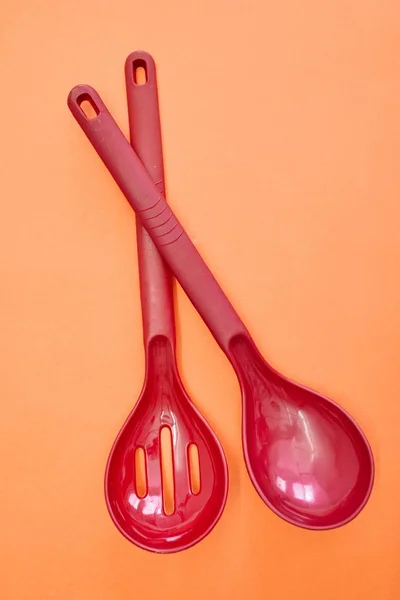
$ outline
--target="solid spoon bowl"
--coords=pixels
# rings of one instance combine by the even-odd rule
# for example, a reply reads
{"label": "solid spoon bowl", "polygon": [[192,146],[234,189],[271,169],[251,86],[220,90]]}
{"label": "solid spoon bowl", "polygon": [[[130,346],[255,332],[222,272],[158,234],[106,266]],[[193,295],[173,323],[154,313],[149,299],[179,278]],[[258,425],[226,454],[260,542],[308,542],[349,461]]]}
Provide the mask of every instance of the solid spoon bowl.
{"label": "solid spoon bowl", "polygon": [[365,505],[372,489],[374,473],[373,457],[368,443],[360,428],[344,409],[326,397],[286,379],[269,366],[249,339],[244,336],[238,336],[232,340],[230,347],[233,362],[239,378],[243,397],[243,445],[247,468],[253,483],[261,497],[273,511],[290,523],[311,529],[328,529],[343,525],[355,517]]}

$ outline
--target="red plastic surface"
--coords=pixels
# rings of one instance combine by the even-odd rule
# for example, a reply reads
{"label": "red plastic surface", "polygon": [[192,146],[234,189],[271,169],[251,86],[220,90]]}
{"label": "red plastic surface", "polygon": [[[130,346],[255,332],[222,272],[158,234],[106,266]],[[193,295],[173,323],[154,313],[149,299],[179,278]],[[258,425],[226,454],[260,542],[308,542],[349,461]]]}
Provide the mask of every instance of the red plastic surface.
{"label": "red plastic surface", "polygon": [[[327,529],[345,524],[357,515],[367,502],[373,485],[374,467],[372,452],[364,434],[349,414],[331,400],[311,390],[296,384],[279,374],[262,358],[244,325],[203,260],[128,143],[97,93],[90,86],[77,86],[70,93],[68,103],[71,111],[93,145],[158,248],[163,257],[231,362],[239,379],[243,398],[243,448],[248,471],[253,483],[261,497],[279,516],[294,524],[311,529]],[[96,108],[97,116],[89,121],[80,108],[81,102],[88,97]]]}
{"label": "red plastic surface", "polygon": [[[119,434],[110,454],[106,470],[105,487],[107,505],[111,516],[118,529],[132,542],[145,549],[160,552],[172,552],[184,549],[200,541],[214,526],[222,514],[227,495],[228,481],[226,461],[221,446],[212,430],[193,405],[184,388],[177,369],[175,354],[175,332],[171,275],[149,235],[137,219],[137,238],[144,342],[146,357],[146,373],[144,385],[138,401]],[[129,114],[131,143],[154,181],[159,192],[164,195],[164,174],[155,66],[151,57],[145,52],[134,52],[126,60],[126,84]],[[166,515],[162,481],[161,431],[165,426],[171,431],[174,490],[174,511]],[[137,490],[135,472],[135,453],[137,448],[143,448],[146,463],[147,487],[143,495]],[[200,490],[191,490],[189,451],[190,444],[197,445],[200,476]],[[137,66],[144,67],[147,81],[142,84],[135,83],[134,74]]]}

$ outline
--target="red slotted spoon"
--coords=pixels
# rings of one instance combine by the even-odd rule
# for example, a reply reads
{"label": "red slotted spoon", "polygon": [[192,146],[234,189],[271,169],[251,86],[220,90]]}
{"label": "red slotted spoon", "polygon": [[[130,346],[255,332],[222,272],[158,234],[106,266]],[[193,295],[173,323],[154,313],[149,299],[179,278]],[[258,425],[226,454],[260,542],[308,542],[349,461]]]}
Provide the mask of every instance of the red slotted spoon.
{"label": "red slotted spoon", "polygon": [[[105,492],[108,509],[116,526],[127,539],[144,549],[157,552],[175,552],[192,546],[207,535],[221,516],[226,501],[228,486],[227,465],[221,445],[210,427],[189,399],[178,373],[175,355],[175,333],[171,276],[150,237],[137,219],[137,239],[146,369],[144,385],[139,399],[120,432],[112,448],[107,465],[105,479]],[[135,52],[128,57],[125,70],[130,127],[131,143],[156,185],[160,193],[164,194],[164,176],[155,66],[151,57],[145,52]],[[163,429],[171,435],[173,482],[162,481],[167,472],[163,467],[168,458],[163,455],[161,440]],[[196,466],[188,454],[197,447],[199,474],[191,472]],[[142,84],[136,81],[136,75],[143,67],[147,80]],[[144,457],[144,473],[137,472]]]}

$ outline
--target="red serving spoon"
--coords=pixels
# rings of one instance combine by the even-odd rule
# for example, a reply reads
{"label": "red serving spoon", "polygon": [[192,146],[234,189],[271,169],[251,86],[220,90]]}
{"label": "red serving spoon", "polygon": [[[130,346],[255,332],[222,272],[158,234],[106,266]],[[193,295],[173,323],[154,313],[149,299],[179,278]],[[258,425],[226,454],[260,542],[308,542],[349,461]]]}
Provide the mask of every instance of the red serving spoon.
{"label": "red serving spoon", "polygon": [[[191,402],[184,388],[177,369],[175,353],[175,333],[171,276],[152,240],[137,219],[137,237],[146,370],[144,385],[139,399],[115,441],[108,460],[105,478],[105,492],[108,509],[115,524],[124,536],[140,547],[157,552],[173,552],[190,547],[207,535],[221,516],[227,498],[228,480],[226,461],[221,445],[210,427]],[[126,60],[126,82],[130,127],[131,143],[160,193],[164,194],[164,177],[155,65],[150,56],[142,52],[134,52]],[[170,482],[164,481],[169,456],[163,456],[161,439],[163,429],[172,441],[173,475]],[[140,85],[136,80],[136,73],[146,64],[146,81]],[[189,454],[197,449],[199,474],[195,466],[196,455],[191,462]],[[139,473],[140,465],[145,472]],[[145,466],[139,464],[144,458]]]}
{"label": "red serving spoon", "polygon": [[[217,282],[125,138],[94,88],[84,85],[75,87],[70,93],[68,100],[70,109],[155,243],[164,259],[182,286],[232,364],[240,383],[243,399],[243,443],[245,460],[252,482],[263,500],[280,516],[291,523],[310,529],[329,529],[345,524],[356,516],[367,502],[373,485],[374,467],[372,452],[364,434],[348,413],[333,401],[303,386],[296,384],[278,373],[260,355],[249,333]],[[87,118],[81,108],[83,99],[89,99],[97,115],[92,119]]]}

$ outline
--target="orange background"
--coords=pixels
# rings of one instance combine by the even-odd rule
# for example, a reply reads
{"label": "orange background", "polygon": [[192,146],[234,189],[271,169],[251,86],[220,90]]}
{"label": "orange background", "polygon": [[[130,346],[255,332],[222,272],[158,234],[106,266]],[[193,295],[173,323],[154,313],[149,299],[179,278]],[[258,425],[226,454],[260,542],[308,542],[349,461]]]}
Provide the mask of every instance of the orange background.
{"label": "orange background", "polygon": [[[1,115],[0,323],[1,327],[0,546],[1,597],[5,600],[93,600],[164,599],[394,600],[399,598],[400,504],[399,458],[400,242],[400,3],[396,0],[288,0],[281,2],[210,0],[93,1],[3,0],[0,25]],[[90,83],[98,89],[124,131],[128,132],[123,70],[125,56],[138,47],[152,52],[158,65],[168,196],[174,208],[248,325],[265,356],[280,371],[331,396],[354,415],[370,439],[376,457],[377,477],[371,500],[358,518],[342,529],[319,533],[300,530],[278,519],[259,499],[247,476],[241,454],[239,389],[232,369],[183,293],[177,289],[180,365],[187,389],[222,441],[228,458],[231,482],[227,506],[219,524],[203,542],[183,553],[163,557],[135,548],[118,533],[108,515],[103,497],[103,470],[113,440],[140,391],[144,369],[133,214],[66,107],[67,92],[76,83]]]}

